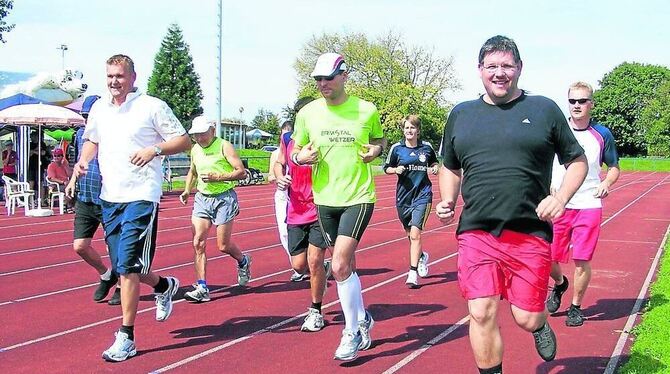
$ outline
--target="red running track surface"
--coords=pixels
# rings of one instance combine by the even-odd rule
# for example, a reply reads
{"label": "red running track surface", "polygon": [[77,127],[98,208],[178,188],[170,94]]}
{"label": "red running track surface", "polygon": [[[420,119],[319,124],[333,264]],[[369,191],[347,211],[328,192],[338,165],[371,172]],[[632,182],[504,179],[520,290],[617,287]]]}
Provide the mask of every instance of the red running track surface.
{"label": "red running track surface", "polygon": [[[235,261],[217,252],[213,229],[208,242],[208,281],[213,292],[210,303],[190,304],[180,298],[194,280],[190,226],[191,205],[183,208],[174,194],[162,198],[157,252],[153,267],[160,275],[178,276],[182,285],[169,320],[160,324],[154,320],[155,310],[150,288],[143,286],[136,327],[137,356],[123,363],[105,363],[100,355],[113,341],[113,333],[120,324],[120,308],[92,302],[92,294],[97,282],[96,273],[71,250],[73,215],[33,218],[0,214],[0,311],[3,321],[0,336],[0,373],[39,372],[122,372],[310,373],[352,372],[371,373],[477,373],[468,339],[466,302],[461,298],[456,280],[455,225],[444,226],[432,215],[423,234],[424,247],[431,256],[430,274],[416,291],[408,289],[404,283],[409,260],[408,245],[394,208],[395,176],[377,177],[378,201],[373,218],[358,248],[357,259],[366,305],[377,321],[372,332],[374,346],[352,362],[344,363],[332,360],[344,324],[333,279],[323,304],[327,327],[317,334],[298,331],[309,302],[308,282],[290,283],[287,257],[279,244],[274,215],[272,186],[253,186],[237,188],[242,209],[235,223],[234,240],[253,256],[252,280],[246,289],[236,286]],[[612,369],[627,355],[629,331],[655,268],[662,241],[670,222],[670,173],[624,173],[605,203],[601,238],[593,263],[594,275],[583,306],[587,321],[581,328],[564,327],[565,309],[549,318],[558,338],[559,350],[555,361],[545,364],[535,353],[532,336],[513,325],[507,302],[501,302],[499,320],[505,345],[504,371],[516,373],[603,373],[609,363]],[[100,229],[94,239],[94,246],[102,255],[105,251]],[[564,297],[564,306],[570,302],[571,289]],[[435,204],[440,198],[435,184]],[[566,274],[572,274],[572,266],[565,267]]]}

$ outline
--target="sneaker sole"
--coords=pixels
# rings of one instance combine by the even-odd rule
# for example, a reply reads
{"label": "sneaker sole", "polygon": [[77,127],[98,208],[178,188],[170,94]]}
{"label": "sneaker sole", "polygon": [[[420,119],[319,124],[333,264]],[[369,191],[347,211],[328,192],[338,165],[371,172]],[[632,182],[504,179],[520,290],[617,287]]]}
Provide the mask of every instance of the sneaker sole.
{"label": "sneaker sole", "polygon": [[324,328],[323,326],[317,329],[313,329],[306,327],[302,326],[304,327],[301,327],[301,331],[304,332],[316,332],[320,331]]}
{"label": "sneaker sole", "polygon": [[211,301],[211,298],[205,298],[199,299],[191,297],[187,295],[184,295],[184,299],[192,303],[198,303],[207,302]]}
{"label": "sneaker sole", "polygon": [[406,285],[407,285],[409,289],[419,289],[420,287],[420,285],[419,284],[411,283],[406,283]]}
{"label": "sneaker sole", "polygon": [[355,360],[358,356],[358,352],[356,352],[351,356],[339,356],[335,355],[334,358],[335,360],[342,361],[350,361]]}
{"label": "sneaker sole", "polygon": [[105,361],[110,362],[121,362],[126,360],[129,358],[134,357],[137,353],[136,349],[134,349],[126,356],[122,358],[116,358],[109,356],[104,353],[103,353],[102,357]]}

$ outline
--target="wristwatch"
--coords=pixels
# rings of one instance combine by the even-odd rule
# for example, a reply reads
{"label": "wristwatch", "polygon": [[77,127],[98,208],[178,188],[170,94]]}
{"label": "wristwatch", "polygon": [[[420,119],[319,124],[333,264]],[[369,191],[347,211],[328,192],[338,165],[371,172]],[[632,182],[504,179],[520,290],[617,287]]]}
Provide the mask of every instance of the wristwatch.
{"label": "wristwatch", "polygon": [[160,156],[162,153],[162,149],[159,147],[155,145],[154,144],[153,148],[155,155],[156,156]]}

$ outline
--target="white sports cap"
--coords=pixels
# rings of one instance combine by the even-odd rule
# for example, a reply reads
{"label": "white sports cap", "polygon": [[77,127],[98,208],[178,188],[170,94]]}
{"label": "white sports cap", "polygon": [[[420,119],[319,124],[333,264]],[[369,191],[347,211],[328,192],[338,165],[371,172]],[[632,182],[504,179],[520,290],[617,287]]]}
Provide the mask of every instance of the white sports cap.
{"label": "white sports cap", "polygon": [[314,69],[311,74],[311,77],[323,76],[327,77],[335,75],[342,71],[346,71],[347,69],[343,56],[337,53],[324,53],[318,57],[317,61],[315,65]]}

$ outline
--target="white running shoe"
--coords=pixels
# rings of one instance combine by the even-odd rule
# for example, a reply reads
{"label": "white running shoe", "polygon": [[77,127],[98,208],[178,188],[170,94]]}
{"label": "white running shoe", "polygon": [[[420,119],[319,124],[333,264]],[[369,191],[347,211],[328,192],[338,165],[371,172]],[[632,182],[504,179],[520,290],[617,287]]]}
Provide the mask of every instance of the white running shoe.
{"label": "white running shoe", "polygon": [[242,267],[238,267],[238,285],[242,286],[246,286],[246,285],[251,279],[251,275],[250,268],[252,260],[251,256],[246,254],[244,256],[246,259],[246,264]]}
{"label": "white running shoe", "polygon": [[137,353],[136,347],[134,342],[128,338],[128,334],[117,331],[115,334],[115,340],[113,344],[108,349],[103,352],[102,357],[104,360],[112,362],[118,362],[126,360],[128,358],[135,356]]}
{"label": "white running shoe", "polygon": [[407,279],[405,283],[409,288],[414,289],[419,288],[418,277],[417,272],[412,270],[411,269],[408,273]]}
{"label": "white running shoe", "polygon": [[156,321],[165,321],[169,317],[171,313],[173,308],[173,304],[172,299],[177,292],[179,288],[179,279],[172,277],[166,277],[169,285],[168,289],[164,293],[160,294],[155,294],[156,312]]}
{"label": "white running shoe", "polygon": [[193,284],[194,290],[186,292],[184,296],[185,299],[191,302],[207,302],[211,300],[210,297],[209,289],[205,286],[201,284]]}
{"label": "white running shoe", "polygon": [[334,355],[334,359],[343,361],[347,361],[354,360],[356,357],[357,359],[359,347],[361,343],[361,335],[358,331],[354,331],[346,329],[343,329],[341,341]]}
{"label": "white running shoe", "polygon": [[373,327],[375,322],[370,313],[366,309],[365,314],[365,319],[358,322],[359,332],[361,337],[361,341],[359,347],[360,350],[366,350],[370,348],[372,344],[372,340],[370,335],[370,331]]}
{"label": "white running shoe", "polygon": [[418,264],[417,271],[419,276],[423,278],[427,277],[428,275],[428,267],[429,255],[428,253],[424,251],[420,257]]}
{"label": "white running shoe", "polygon": [[293,282],[299,282],[307,278],[307,276],[306,274],[302,274],[295,271],[294,270],[292,274],[290,277],[290,281]]}
{"label": "white running shoe", "polygon": [[304,320],[304,322],[301,327],[301,331],[312,332],[316,332],[321,330],[324,326],[324,319],[322,314],[316,309],[310,307],[308,310],[308,313]]}

